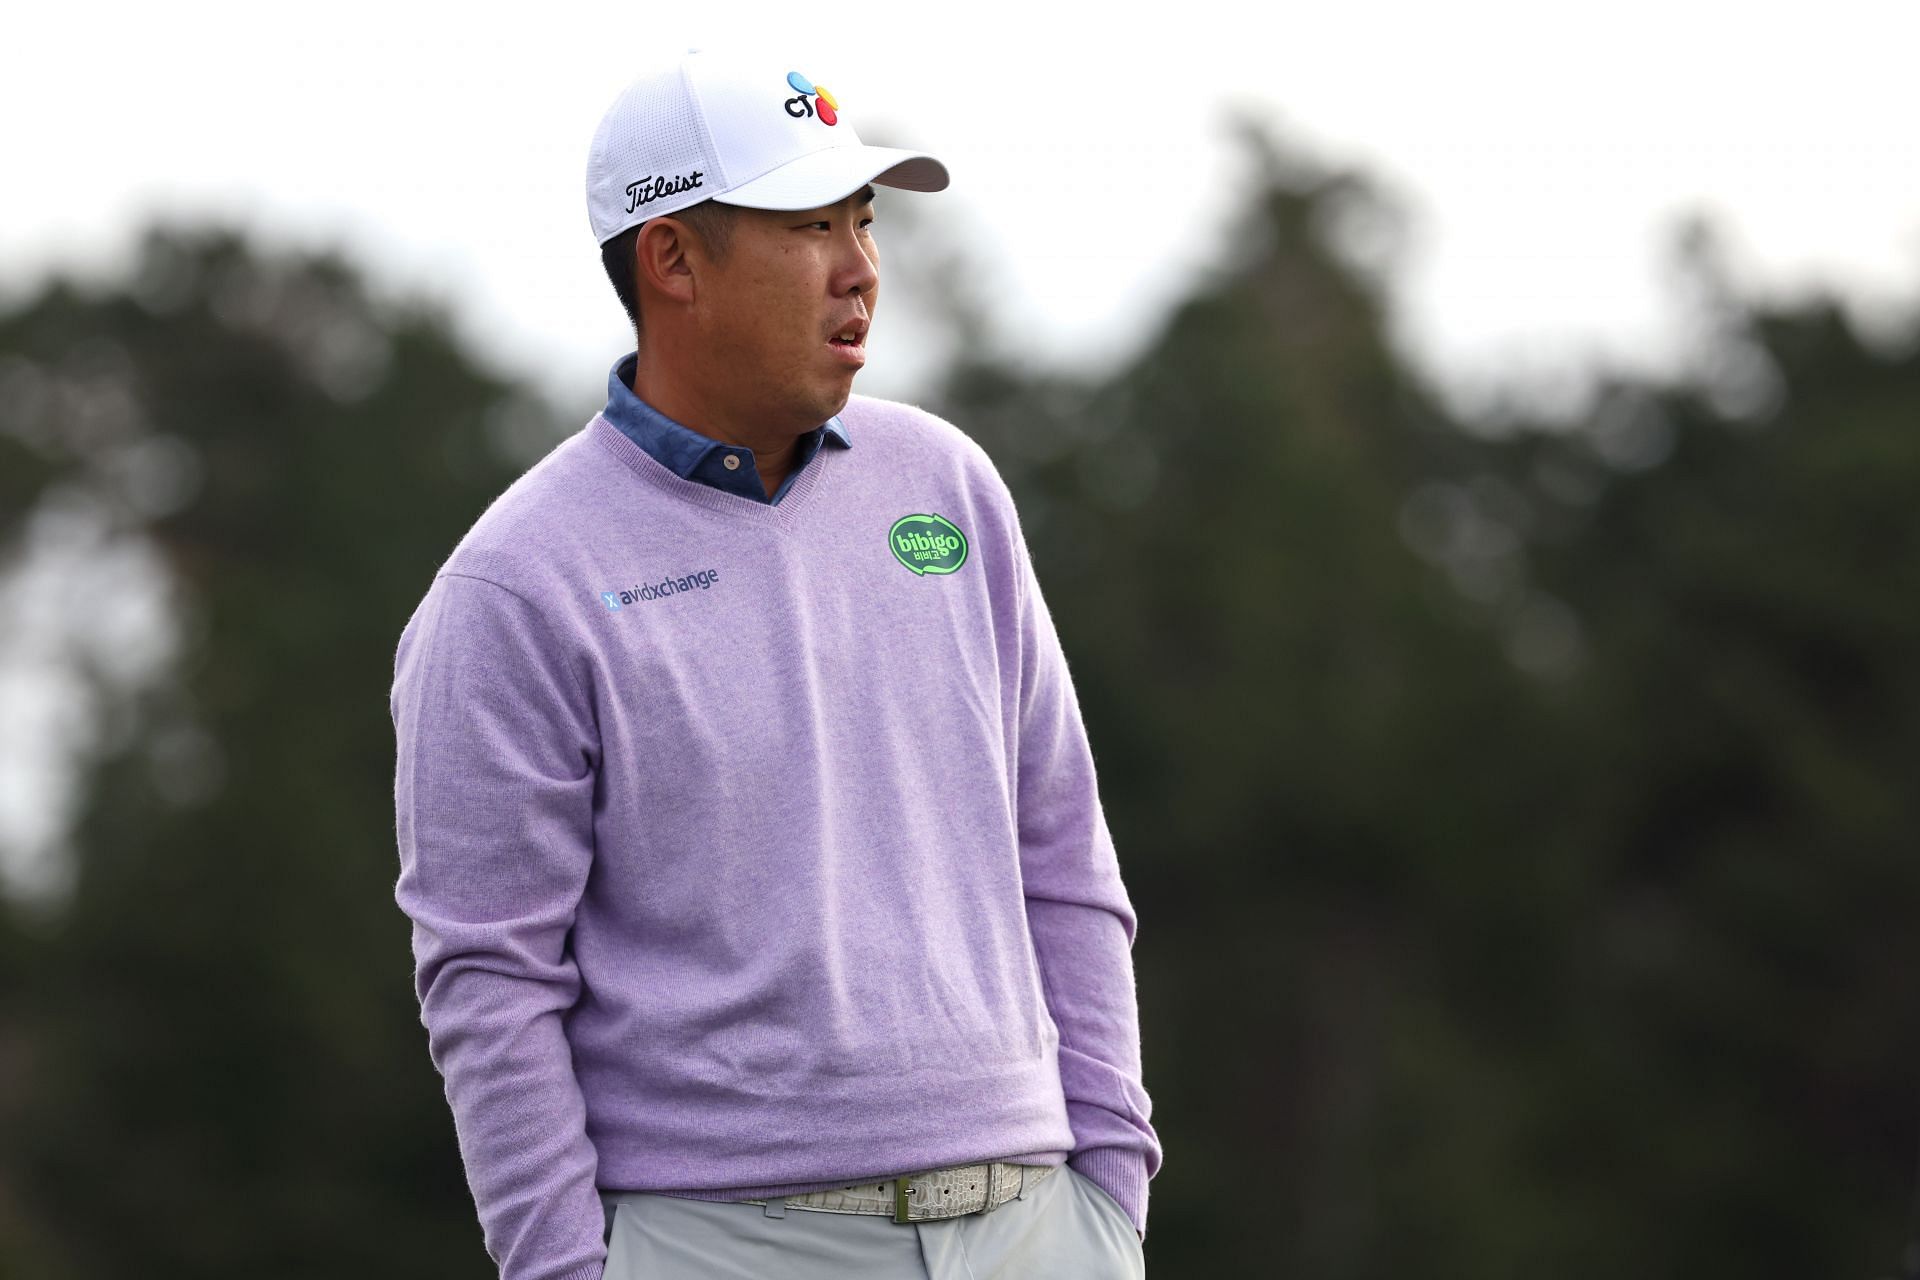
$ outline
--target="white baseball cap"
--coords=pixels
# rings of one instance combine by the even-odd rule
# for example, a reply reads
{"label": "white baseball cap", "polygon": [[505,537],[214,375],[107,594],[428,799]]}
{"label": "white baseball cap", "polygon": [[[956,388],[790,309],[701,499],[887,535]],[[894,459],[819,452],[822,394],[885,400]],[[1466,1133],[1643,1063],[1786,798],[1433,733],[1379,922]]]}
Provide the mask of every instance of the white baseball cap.
{"label": "white baseball cap", "polygon": [[711,198],[722,203],[760,209],[809,209],[837,202],[869,183],[929,193],[947,188],[950,176],[940,160],[914,151],[861,144],[852,119],[861,109],[772,55],[715,54],[692,48],[671,62],[655,66],[634,80],[604,115],[593,137],[587,165],[587,203],[593,234],[601,245],[633,225]]}

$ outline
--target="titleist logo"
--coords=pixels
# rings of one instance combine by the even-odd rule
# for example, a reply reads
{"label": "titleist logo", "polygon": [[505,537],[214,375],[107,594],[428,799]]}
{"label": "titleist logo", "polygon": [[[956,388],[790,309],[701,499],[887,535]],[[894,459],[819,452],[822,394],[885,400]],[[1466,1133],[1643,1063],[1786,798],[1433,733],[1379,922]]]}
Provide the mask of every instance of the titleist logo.
{"label": "titleist logo", "polygon": [[625,189],[628,199],[627,212],[632,212],[640,206],[657,199],[681,193],[702,186],[703,171],[696,170],[683,177],[676,176],[652,175],[628,184]]}

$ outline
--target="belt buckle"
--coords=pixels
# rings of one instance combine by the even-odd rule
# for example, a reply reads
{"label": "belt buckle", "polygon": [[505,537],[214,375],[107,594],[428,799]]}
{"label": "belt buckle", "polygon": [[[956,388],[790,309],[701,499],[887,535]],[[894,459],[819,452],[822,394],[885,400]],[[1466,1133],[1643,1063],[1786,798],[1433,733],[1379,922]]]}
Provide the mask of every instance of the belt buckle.
{"label": "belt buckle", "polygon": [[895,1177],[894,1208],[893,1220],[896,1224],[907,1225],[913,1220],[909,1217],[908,1183],[911,1179],[907,1174]]}
{"label": "belt buckle", "polygon": [[[896,1177],[895,1182],[893,1222],[905,1226],[916,1220],[910,1217],[909,1211],[911,1207],[908,1184],[915,1175]],[[993,1161],[989,1160],[985,1164],[986,1194],[980,1209],[970,1212],[985,1213],[993,1208],[993,1195],[996,1185],[997,1170]],[[936,1216],[945,1217],[965,1216],[958,1213]]]}

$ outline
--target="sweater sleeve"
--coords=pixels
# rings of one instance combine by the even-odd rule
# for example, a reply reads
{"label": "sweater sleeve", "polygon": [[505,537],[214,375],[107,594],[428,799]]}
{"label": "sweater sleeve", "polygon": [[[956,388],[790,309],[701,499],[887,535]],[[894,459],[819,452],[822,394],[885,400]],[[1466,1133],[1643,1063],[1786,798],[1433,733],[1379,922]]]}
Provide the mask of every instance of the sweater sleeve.
{"label": "sweater sleeve", "polygon": [[1142,1083],[1140,1039],[1131,950],[1137,927],[1098,794],[1094,762],[1063,651],[1017,524],[1015,541],[1020,657],[1017,819],[1026,908],[1047,1004],[1060,1033],[1059,1068],[1075,1147],[1067,1163],[1109,1193],[1126,1212],[1144,1241],[1148,1182],[1161,1165],[1161,1147],[1149,1120],[1152,1105]]}
{"label": "sweater sleeve", "polygon": [[411,921],[415,984],[433,1063],[442,1076],[487,1252],[505,1280],[601,1280],[605,1258],[603,1209],[596,1187],[597,1155],[585,1132],[585,1110],[561,1019],[582,990],[568,932],[593,859],[592,806],[599,760],[596,724],[581,682],[535,610],[519,596],[486,579],[441,572],[399,640],[390,708],[397,738],[396,823],[400,862],[395,900]]}

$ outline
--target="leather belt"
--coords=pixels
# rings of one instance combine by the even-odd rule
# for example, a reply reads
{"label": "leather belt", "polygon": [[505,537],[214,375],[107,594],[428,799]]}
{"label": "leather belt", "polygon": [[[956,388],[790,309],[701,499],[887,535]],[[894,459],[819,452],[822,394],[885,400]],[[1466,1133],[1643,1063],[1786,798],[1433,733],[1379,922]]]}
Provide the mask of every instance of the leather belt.
{"label": "leather belt", "polygon": [[[1018,1197],[1055,1172],[1059,1166],[1031,1165],[997,1161],[988,1163],[955,1166],[919,1174],[853,1184],[843,1187],[790,1195],[772,1203],[790,1208],[826,1212],[888,1215],[900,1224],[953,1217],[988,1211]],[[743,1203],[769,1205],[768,1199],[755,1199]]]}

